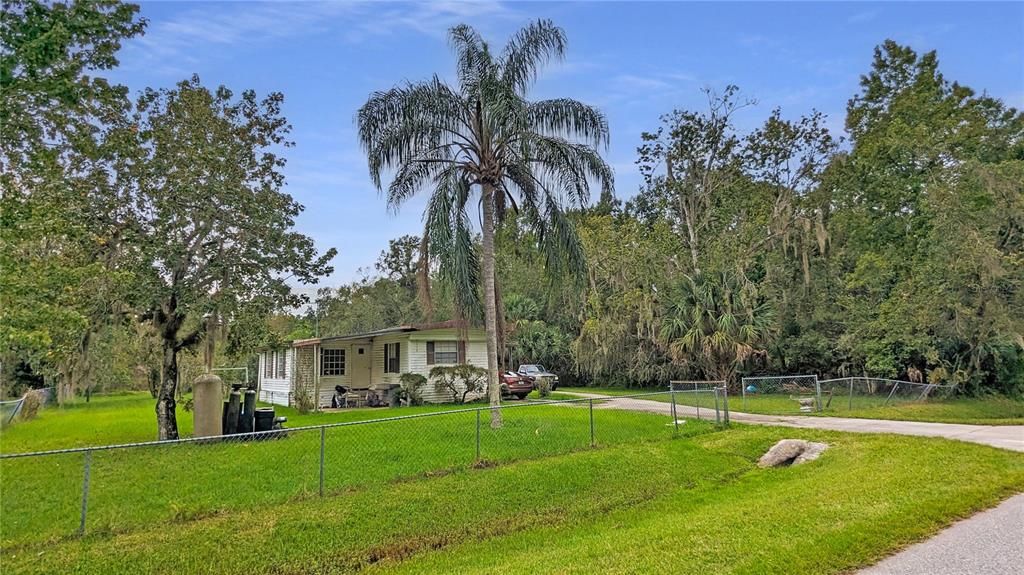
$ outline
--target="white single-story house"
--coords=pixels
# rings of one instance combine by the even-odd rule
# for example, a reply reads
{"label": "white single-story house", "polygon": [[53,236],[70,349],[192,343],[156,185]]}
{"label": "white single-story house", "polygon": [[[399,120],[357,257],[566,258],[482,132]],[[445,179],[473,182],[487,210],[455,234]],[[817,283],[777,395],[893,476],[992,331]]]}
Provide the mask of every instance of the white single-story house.
{"label": "white single-story house", "polygon": [[[398,384],[400,375],[409,372],[429,377],[430,370],[437,365],[471,364],[483,368],[487,368],[486,335],[483,329],[461,327],[454,321],[429,324],[400,326],[365,333],[297,340],[287,346],[263,351],[259,358],[258,396],[261,401],[281,405],[291,405],[296,390],[304,388],[317,398],[319,407],[331,407],[336,385],[352,390],[369,390],[386,389]],[[424,401],[436,403],[452,401],[450,393],[437,391],[431,380],[421,390]]]}

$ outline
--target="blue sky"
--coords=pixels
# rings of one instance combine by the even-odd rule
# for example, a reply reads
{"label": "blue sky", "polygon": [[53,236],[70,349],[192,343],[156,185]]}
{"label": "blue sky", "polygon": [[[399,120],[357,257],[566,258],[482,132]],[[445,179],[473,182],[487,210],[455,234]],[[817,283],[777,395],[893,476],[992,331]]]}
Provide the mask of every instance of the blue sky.
{"label": "blue sky", "polygon": [[550,18],[566,30],[569,41],[566,62],[551,66],[534,89],[533,98],[572,97],[602,108],[609,118],[612,144],[605,157],[616,171],[616,194],[623,199],[635,194],[641,181],[633,162],[642,131],[657,129],[659,116],[676,108],[699,108],[704,101],[701,86],[719,89],[733,82],[759,103],[737,119],[741,129],[755,126],[776,106],[789,118],[817,109],[827,114],[835,135],[841,135],[845,102],[857,92],[859,76],[869,70],[873,47],[889,37],[921,51],[937,49],[945,76],[1024,108],[1024,3],[644,3],[450,2],[416,3],[377,2],[365,3],[143,2],[142,15],[151,20],[146,35],[125,44],[114,79],[134,89],[168,86],[197,72],[207,85],[224,84],[236,90],[282,91],[296,146],[287,150],[287,191],[307,208],[296,225],[323,249],[336,246],[335,274],[325,282],[331,286],[358,277],[358,268],[370,268],[390,238],[420,232],[423,199],[411,201],[398,214],[390,213],[368,179],[366,163],[355,137],[354,114],[372,91],[435,74],[452,80],[454,64],[444,36],[448,27],[461,21],[475,26],[496,46],[531,18]]}

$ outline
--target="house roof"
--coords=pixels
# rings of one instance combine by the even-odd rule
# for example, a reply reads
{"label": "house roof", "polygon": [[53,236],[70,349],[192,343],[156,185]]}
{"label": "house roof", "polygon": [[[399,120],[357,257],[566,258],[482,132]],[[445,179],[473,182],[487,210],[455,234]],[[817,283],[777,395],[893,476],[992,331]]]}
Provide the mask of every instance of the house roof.
{"label": "house roof", "polygon": [[465,327],[469,328],[465,322],[457,320],[451,320],[447,321],[417,324],[401,325],[373,331],[335,336],[295,340],[291,343],[293,347],[302,347],[326,342],[370,338],[388,334],[443,329],[455,329]]}

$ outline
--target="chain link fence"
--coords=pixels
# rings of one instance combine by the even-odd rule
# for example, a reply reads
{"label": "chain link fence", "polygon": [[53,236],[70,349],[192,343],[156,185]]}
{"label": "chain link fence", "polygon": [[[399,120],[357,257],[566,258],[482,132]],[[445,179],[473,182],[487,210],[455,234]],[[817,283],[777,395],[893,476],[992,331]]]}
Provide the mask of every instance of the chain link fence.
{"label": "chain link fence", "polygon": [[726,382],[710,380],[673,380],[668,383],[671,392],[682,392],[674,395],[676,402],[681,406],[693,408],[693,415],[700,418],[702,409],[706,415],[717,414],[721,419],[724,415],[725,421],[721,423],[728,423],[728,416],[727,403],[728,399]]}
{"label": "chain link fence", "polygon": [[827,415],[858,414],[868,414],[873,409],[882,408],[947,398],[952,394],[954,386],[867,377],[850,377],[820,380],[814,375],[784,375],[786,376],[746,377],[742,379],[742,398],[740,410],[763,414],[784,415],[815,413]]}
{"label": "chain link fence", "polygon": [[948,398],[952,393],[955,386],[867,377],[847,377],[820,381],[825,411],[834,412],[849,412],[917,403]]}
{"label": "chain link fence", "polygon": [[805,412],[822,411],[821,390],[817,375],[784,375],[782,376],[765,376],[743,377],[741,385],[741,411],[751,410],[758,413],[783,412]]}
{"label": "chain link fence", "polygon": [[[725,391],[698,388],[609,398],[509,403],[497,408],[485,407],[435,411],[424,408],[400,408],[409,414],[380,418],[377,409],[348,413],[362,420],[239,435],[0,455],[0,499],[2,507],[0,547],[10,549],[24,543],[60,539],[88,532],[118,533],[168,521],[185,521],[237,510],[339,493],[369,484],[447,473],[465,468],[568,453],[577,450],[706,433],[716,428],[715,423],[676,413],[690,404],[700,405],[706,419],[726,423],[724,396],[717,411],[714,398]],[[490,425],[495,412],[501,419],[500,428]]]}
{"label": "chain link fence", "polygon": [[[19,415],[23,415],[23,410],[25,407],[26,401],[34,399],[35,404],[31,409],[39,409],[52,402],[54,391],[53,387],[28,390],[22,397],[16,400],[6,401],[0,401],[0,428],[7,426],[16,422]],[[35,416],[33,412],[29,417]]]}
{"label": "chain link fence", "polygon": [[24,402],[24,398],[18,398],[20,399],[9,401],[0,401],[0,427],[11,424],[15,418],[19,414]]}

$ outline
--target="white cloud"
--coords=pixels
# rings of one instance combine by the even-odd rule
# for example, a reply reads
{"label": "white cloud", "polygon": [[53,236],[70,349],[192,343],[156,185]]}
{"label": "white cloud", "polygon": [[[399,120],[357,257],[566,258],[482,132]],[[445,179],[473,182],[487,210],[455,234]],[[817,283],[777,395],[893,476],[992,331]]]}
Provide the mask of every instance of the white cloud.
{"label": "white cloud", "polygon": [[126,44],[122,60],[125,68],[144,68],[180,75],[182,69],[229,46],[249,45],[286,38],[318,34],[336,28],[337,22],[344,22],[346,32],[340,37],[344,42],[357,43],[376,37],[411,31],[432,36],[443,36],[451,25],[470,20],[485,30],[489,21],[516,18],[517,14],[501,3],[492,1],[476,2],[442,1],[417,3],[377,2],[249,2],[205,4],[189,8],[166,19],[151,21],[144,36]]}

